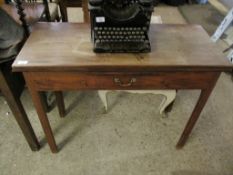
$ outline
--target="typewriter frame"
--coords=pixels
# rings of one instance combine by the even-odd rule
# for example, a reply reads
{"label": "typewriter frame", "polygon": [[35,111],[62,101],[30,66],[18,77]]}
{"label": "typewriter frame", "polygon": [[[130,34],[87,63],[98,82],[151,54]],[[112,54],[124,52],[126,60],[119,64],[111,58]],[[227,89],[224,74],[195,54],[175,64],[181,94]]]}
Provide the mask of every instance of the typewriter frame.
{"label": "typewriter frame", "polygon": [[[97,0],[90,0],[89,3],[90,18],[91,24],[91,36],[94,47],[93,51],[99,53],[106,52],[115,53],[125,52],[123,53],[138,52],[151,52],[150,43],[148,35],[150,24],[151,17],[153,10],[153,1],[146,1],[151,3],[145,5],[141,3],[135,1],[132,5],[118,9],[115,7],[108,4],[107,1],[102,0],[102,3],[98,3],[93,6],[92,2]],[[119,10],[119,15],[117,14]]]}

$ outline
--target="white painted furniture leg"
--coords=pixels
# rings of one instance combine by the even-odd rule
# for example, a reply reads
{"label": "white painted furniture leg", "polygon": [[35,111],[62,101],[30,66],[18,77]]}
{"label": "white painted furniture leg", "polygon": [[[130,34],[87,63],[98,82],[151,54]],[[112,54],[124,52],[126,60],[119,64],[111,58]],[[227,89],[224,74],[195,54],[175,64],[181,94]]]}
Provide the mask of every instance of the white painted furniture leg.
{"label": "white painted furniture leg", "polygon": [[[122,91],[132,93],[136,93],[143,94],[147,93],[156,94],[160,94],[164,96],[166,96],[165,97],[160,105],[160,114],[162,114],[164,113],[166,108],[175,100],[176,94],[176,90],[116,90],[118,91]],[[106,112],[108,108],[107,99],[107,93],[111,90],[99,90],[98,93],[100,98],[104,105]]]}
{"label": "white painted furniture leg", "polygon": [[107,96],[108,90],[100,90],[99,89],[98,94],[101,100],[104,105],[105,111],[107,112],[108,105],[107,102]]}
{"label": "white painted furniture leg", "polygon": [[164,96],[164,98],[162,102],[162,104],[161,102],[159,109],[160,107],[160,114],[166,113],[165,112],[166,108],[175,100],[176,94],[176,90],[164,90],[162,95]]}

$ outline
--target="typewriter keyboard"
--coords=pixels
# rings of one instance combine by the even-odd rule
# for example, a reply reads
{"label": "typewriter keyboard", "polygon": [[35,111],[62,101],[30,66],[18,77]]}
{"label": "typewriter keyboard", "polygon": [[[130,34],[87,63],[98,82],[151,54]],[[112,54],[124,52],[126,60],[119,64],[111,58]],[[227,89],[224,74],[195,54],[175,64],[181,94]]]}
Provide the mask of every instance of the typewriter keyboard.
{"label": "typewriter keyboard", "polygon": [[149,41],[146,34],[147,34],[147,28],[145,27],[95,27],[94,29],[95,41],[96,51],[103,52],[101,51],[108,50],[114,52],[143,52],[144,49],[148,49],[144,51],[148,51],[149,43]]}

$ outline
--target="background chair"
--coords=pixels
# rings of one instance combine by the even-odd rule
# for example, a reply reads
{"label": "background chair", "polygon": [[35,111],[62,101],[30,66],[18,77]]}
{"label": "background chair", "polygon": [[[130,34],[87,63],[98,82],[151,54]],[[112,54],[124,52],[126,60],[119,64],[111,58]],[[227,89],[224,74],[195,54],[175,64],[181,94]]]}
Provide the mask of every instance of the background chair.
{"label": "background chair", "polygon": [[[12,39],[9,43],[13,44],[11,48],[15,45],[15,49],[7,50],[7,52],[1,52],[1,53],[3,57],[1,58],[4,58],[4,53],[7,53],[7,55],[13,55],[5,59],[1,59],[0,62],[0,89],[1,93],[5,98],[15,118],[25,137],[31,149],[34,151],[38,150],[40,147],[39,143],[28,119],[22,104],[21,105],[20,97],[22,92],[24,88],[24,80],[21,74],[19,73],[12,73],[11,69],[11,65],[14,59],[15,55],[22,45],[24,40],[23,39],[23,35],[21,35],[22,33],[20,35],[20,39],[18,40],[17,45],[13,43]],[[17,26],[15,22],[7,15],[2,11],[1,10],[2,19],[7,19],[2,21],[1,22],[1,23],[6,22],[10,25],[13,25],[12,29],[13,29]],[[2,42],[4,43],[8,42],[9,41],[5,40],[6,42]],[[2,35],[3,36],[6,34]]]}
{"label": "background chair", "polygon": [[[23,91],[25,84],[22,74],[18,73],[14,73],[11,71],[11,67],[14,57],[9,59],[0,61],[0,91],[5,98],[15,118],[25,137],[30,147],[33,151],[39,150],[40,146],[35,134],[29,121],[26,114],[22,104],[20,100],[20,97]],[[45,8],[44,4],[36,4],[24,3],[22,4],[20,0],[17,0],[16,2],[18,10],[18,15],[17,10],[12,4],[7,5],[2,3],[1,8],[7,12],[9,16],[10,16],[17,22],[23,26],[25,33],[25,38],[22,42],[22,46],[25,40],[30,33],[29,27],[39,20],[40,20],[44,13]],[[45,110],[48,111],[48,106],[46,96],[45,94],[42,94],[41,97],[43,99],[44,105]],[[63,104],[60,101],[59,106]],[[26,12],[24,14],[24,7]],[[57,94],[59,100],[59,93],[58,95]],[[50,15],[46,17],[50,17]]]}
{"label": "background chair", "polygon": [[12,61],[7,61],[9,62],[0,63],[0,91],[5,98],[12,112],[28,143],[31,149],[31,150],[35,151],[39,150],[40,146],[35,134],[28,119],[22,104],[20,100],[20,97],[24,87],[24,81],[22,75],[18,73],[12,73],[11,71],[11,67]]}
{"label": "background chair", "polygon": [[67,21],[67,17],[65,13],[63,12],[64,6],[62,2],[62,0],[60,0],[56,2],[49,2],[49,4],[47,0],[16,0],[9,2],[2,5],[0,6],[19,23],[23,20],[19,19],[19,17],[17,13],[18,12],[21,18],[22,12],[24,9],[25,19],[30,27],[31,26],[36,22],[39,21],[60,21],[59,8],[60,12],[62,21]]}
{"label": "background chair", "polygon": [[62,7],[65,9],[61,10],[66,14],[63,15],[67,17],[68,16],[67,12],[67,8],[70,7],[75,7],[82,8],[83,14],[83,21],[84,23],[88,23],[90,21],[88,7],[88,0],[63,0],[62,3],[63,3]]}

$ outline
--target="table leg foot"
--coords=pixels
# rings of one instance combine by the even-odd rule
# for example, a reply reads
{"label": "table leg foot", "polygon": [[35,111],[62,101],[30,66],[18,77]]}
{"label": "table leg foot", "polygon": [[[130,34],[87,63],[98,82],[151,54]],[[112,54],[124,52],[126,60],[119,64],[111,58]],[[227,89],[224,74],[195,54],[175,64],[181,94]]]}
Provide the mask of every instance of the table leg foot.
{"label": "table leg foot", "polygon": [[202,90],[200,96],[196,105],[189,120],[188,121],[182,134],[176,146],[176,148],[180,149],[181,148],[184,146],[193,128],[199,117],[201,112],[205,105],[207,101],[209,96],[210,96],[212,89],[208,90]]}
{"label": "table leg foot", "polygon": [[176,147],[178,149],[182,148],[185,144],[192,130],[200,115],[200,114],[204,107],[211,93],[214,88],[217,81],[220,75],[220,73],[216,73],[213,77],[212,81],[209,82],[209,87],[205,89],[202,89],[198,100],[196,105],[192,113],[190,118],[189,119],[177,144]]}
{"label": "table leg foot", "polygon": [[57,153],[58,151],[58,150],[54,137],[49,121],[46,112],[42,109],[44,109],[42,103],[43,103],[41,98],[40,97],[39,92],[32,91],[30,90],[34,104],[36,108],[39,118],[45,134],[49,145],[51,150],[53,153]]}
{"label": "table leg foot", "polygon": [[213,81],[209,83],[213,85],[208,88],[209,89],[204,89],[202,90],[196,105],[192,113],[190,118],[189,119],[181,136],[176,146],[177,150],[178,149],[182,148],[185,144],[192,130],[200,115],[200,114],[204,107],[213,89],[220,74],[218,74]]}
{"label": "table leg foot", "polygon": [[43,129],[47,140],[51,150],[53,153],[57,153],[58,151],[58,150],[54,137],[49,121],[45,111],[44,110],[41,97],[40,96],[40,92],[34,91],[33,88],[29,87],[31,86],[29,84],[28,87],[30,91],[32,98],[33,101],[38,114],[39,119],[41,123]]}

